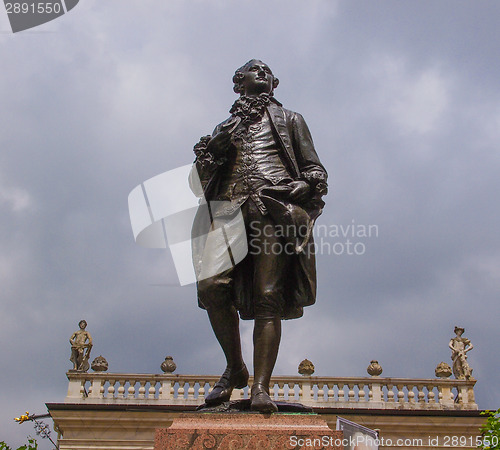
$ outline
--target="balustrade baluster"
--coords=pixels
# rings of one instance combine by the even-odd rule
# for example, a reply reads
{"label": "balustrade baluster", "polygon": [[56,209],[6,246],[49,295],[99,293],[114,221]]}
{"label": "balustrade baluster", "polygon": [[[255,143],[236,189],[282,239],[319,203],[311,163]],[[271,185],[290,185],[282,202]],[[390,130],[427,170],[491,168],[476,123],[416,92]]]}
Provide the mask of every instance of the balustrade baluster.
{"label": "balustrade baluster", "polygon": [[195,382],[188,382],[188,391],[187,400],[190,401],[195,400],[194,394],[195,390],[194,388]]}
{"label": "balustrade baluster", "polygon": [[405,401],[405,395],[404,390],[403,390],[405,386],[403,384],[399,384],[395,387],[397,387],[398,391],[397,395],[399,404],[400,403],[404,403]]}
{"label": "balustrade baluster", "polygon": [[407,386],[408,392],[408,403],[412,405],[415,405],[415,394],[414,390],[415,386],[413,385],[408,384]]}
{"label": "balustrade baluster", "polygon": [[283,382],[278,382],[278,395],[277,400],[280,401],[284,401],[285,399],[285,392],[284,387],[285,383]]}
{"label": "balustrade baluster", "polygon": [[111,399],[115,398],[114,397],[115,392],[115,388],[114,386],[116,382],[114,379],[110,379],[109,382],[109,386],[108,386],[106,398]]}
{"label": "balustrade baluster", "polygon": [[343,384],[339,384],[338,398],[339,402],[345,402],[345,396],[344,389],[345,385]]}
{"label": "balustrade baluster", "polygon": [[202,402],[204,402],[205,394],[205,390],[204,385],[205,387],[205,382],[201,380],[199,381],[198,396],[198,400]]}
{"label": "balustrade baluster", "polygon": [[433,392],[434,386],[432,385],[427,385],[428,395],[427,393],[428,403],[430,405],[432,405],[436,403],[435,400],[435,395],[434,390]]}
{"label": "balustrade baluster", "polygon": [[119,385],[117,393],[117,398],[122,399],[126,397],[124,395],[125,391],[125,386],[126,380],[125,380],[121,379],[123,380],[118,380]]}
{"label": "balustrade baluster", "polygon": [[422,407],[425,403],[425,394],[423,390],[424,388],[424,386],[419,384],[418,386],[417,384],[418,395],[417,393],[418,402]]}
{"label": "balustrade baluster", "polygon": [[394,396],[395,398],[395,395],[393,389],[394,385],[390,384],[387,385],[388,390],[387,395],[387,402],[390,403],[394,403],[395,401]]}
{"label": "balustrade baluster", "polygon": [[355,393],[354,388],[355,384],[353,383],[349,383],[348,385],[349,389],[348,394],[348,402],[355,402]]}
{"label": "balustrade baluster", "polygon": [[366,385],[363,383],[358,383],[358,402],[363,402],[368,401],[367,394],[365,388]]}
{"label": "balustrade baluster", "polygon": [[130,380],[129,382],[129,386],[127,390],[127,399],[131,399],[135,398],[135,390],[136,392],[135,385],[136,381],[134,380]]}
{"label": "balustrade baluster", "polygon": [[140,380],[139,382],[139,386],[137,398],[140,399],[145,399],[146,397],[146,389],[145,387],[147,380]]}
{"label": "balustrade baluster", "polygon": [[157,382],[155,381],[150,381],[150,385],[148,390],[147,399],[155,399],[156,397],[156,386]]}
{"label": "balustrade baluster", "polygon": [[328,387],[327,400],[329,402],[334,402],[335,400],[335,395],[334,386],[336,386],[332,383],[330,383],[326,386]]}

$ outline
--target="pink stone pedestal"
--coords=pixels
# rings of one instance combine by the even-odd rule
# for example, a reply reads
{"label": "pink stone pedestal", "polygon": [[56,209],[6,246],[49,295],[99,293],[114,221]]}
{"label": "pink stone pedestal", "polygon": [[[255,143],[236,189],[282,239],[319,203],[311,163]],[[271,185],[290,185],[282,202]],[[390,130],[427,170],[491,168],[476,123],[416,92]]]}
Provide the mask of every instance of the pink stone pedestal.
{"label": "pink stone pedestal", "polygon": [[230,413],[185,413],[174,420],[171,426],[166,429],[157,429],[155,436],[155,450],[200,449],[237,450],[249,449],[258,450],[285,449],[289,450],[308,449],[314,450],[325,449],[343,450],[342,442],[342,431],[332,431],[320,416],[313,414],[292,414],[280,413],[269,415],[245,413],[234,414]]}

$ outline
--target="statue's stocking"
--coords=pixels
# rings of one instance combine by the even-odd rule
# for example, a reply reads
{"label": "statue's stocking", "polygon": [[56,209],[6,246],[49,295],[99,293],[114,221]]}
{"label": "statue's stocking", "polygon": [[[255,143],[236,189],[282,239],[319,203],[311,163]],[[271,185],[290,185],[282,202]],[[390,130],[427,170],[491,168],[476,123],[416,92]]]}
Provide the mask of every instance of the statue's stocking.
{"label": "statue's stocking", "polygon": [[252,388],[252,409],[264,412],[273,412],[277,411],[277,407],[272,401],[269,396],[269,385],[272,372],[277,358],[281,334],[281,318],[276,318],[272,319],[255,319],[253,341],[254,339],[254,382]]}
{"label": "statue's stocking", "polygon": [[223,308],[211,308],[207,310],[211,325],[218,341],[222,348],[227,362],[227,368],[236,371],[242,368],[244,365],[241,352],[241,346],[239,328],[239,321],[238,314],[234,306],[230,305]]}
{"label": "statue's stocking", "polygon": [[215,334],[223,350],[226,357],[227,365],[226,369],[220,379],[206,398],[205,402],[210,405],[216,405],[230,400],[231,394],[234,388],[242,388],[246,386],[248,382],[248,372],[241,355],[241,347],[239,329],[239,320],[237,312],[233,305],[227,307],[211,308],[207,309],[211,324]]}

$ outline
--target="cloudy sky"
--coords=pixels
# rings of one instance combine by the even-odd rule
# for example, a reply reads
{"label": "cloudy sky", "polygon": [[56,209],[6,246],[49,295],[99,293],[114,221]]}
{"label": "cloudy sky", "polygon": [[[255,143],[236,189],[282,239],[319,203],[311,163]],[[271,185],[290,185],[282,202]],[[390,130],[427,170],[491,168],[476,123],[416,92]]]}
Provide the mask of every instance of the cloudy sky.
{"label": "cloudy sky", "polygon": [[[181,374],[219,374],[225,364],[204,312],[196,306],[194,285],[180,287],[169,251],[140,248],[132,237],[127,204],[128,193],[145,179],[193,161],[192,145],[225,118],[234,99],[231,79],[235,69],[253,57],[266,61],[281,80],[275,96],[288,108],[302,113],[311,129],[319,156],[330,174],[331,186],[320,225],[377,225],[378,236],[350,239],[363,244],[363,255],[324,253],[318,256],[318,298],[301,319],[285,323],[281,349],[275,373],[294,375],[302,358],[313,360],[317,375],[364,376],[370,359],[379,359],[386,376],[432,378],[438,362],[451,362],[448,346],[455,325],[462,325],[475,347],[468,357],[477,379],[476,398],[481,409],[500,407],[498,344],[499,339],[500,247],[498,195],[500,188],[500,38],[498,1],[314,0],[174,0],[164,1],[82,0],[75,9],[53,22],[12,35],[5,11],[0,11],[0,101],[0,287],[1,438],[16,446],[32,431],[31,424],[17,425],[11,419],[28,409],[32,413],[46,413],[45,402],[63,401],[67,387],[65,372],[71,368],[69,338],[84,317],[94,340],[93,356],[104,355],[112,372],[158,373],[165,355],[172,355]],[[251,322],[242,325],[245,359],[251,364]],[[345,242],[345,238],[331,238],[327,243]]]}

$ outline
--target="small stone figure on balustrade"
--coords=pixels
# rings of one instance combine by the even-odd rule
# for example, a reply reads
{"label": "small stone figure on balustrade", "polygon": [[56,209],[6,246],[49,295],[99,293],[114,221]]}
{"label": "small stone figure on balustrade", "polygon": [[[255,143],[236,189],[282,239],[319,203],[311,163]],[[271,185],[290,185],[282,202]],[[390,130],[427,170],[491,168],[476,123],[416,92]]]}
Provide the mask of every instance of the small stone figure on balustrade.
{"label": "small stone figure on balustrade", "polygon": [[71,350],[71,355],[70,360],[73,364],[73,371],[81,371],[85,372],[89,370],[89,359],[92,346],[92,338],[89,332],[85,330],[87,323],[84,319],[79,322],[79,330],[73,333],[70,338]]}
{"label": "small stone figure on balustrade", "polygon": [[470,379],[472,374],[472,370],[467,361],[467,352],[473,349],[473,345],[471,344],[470,340],[461,336],[464,332],[464,328],[456,326],[454,330],[456,337],[452,338],[449,343],[449,347],[452,351],[451,359],[453,360],[453,373],[456,379]]}

